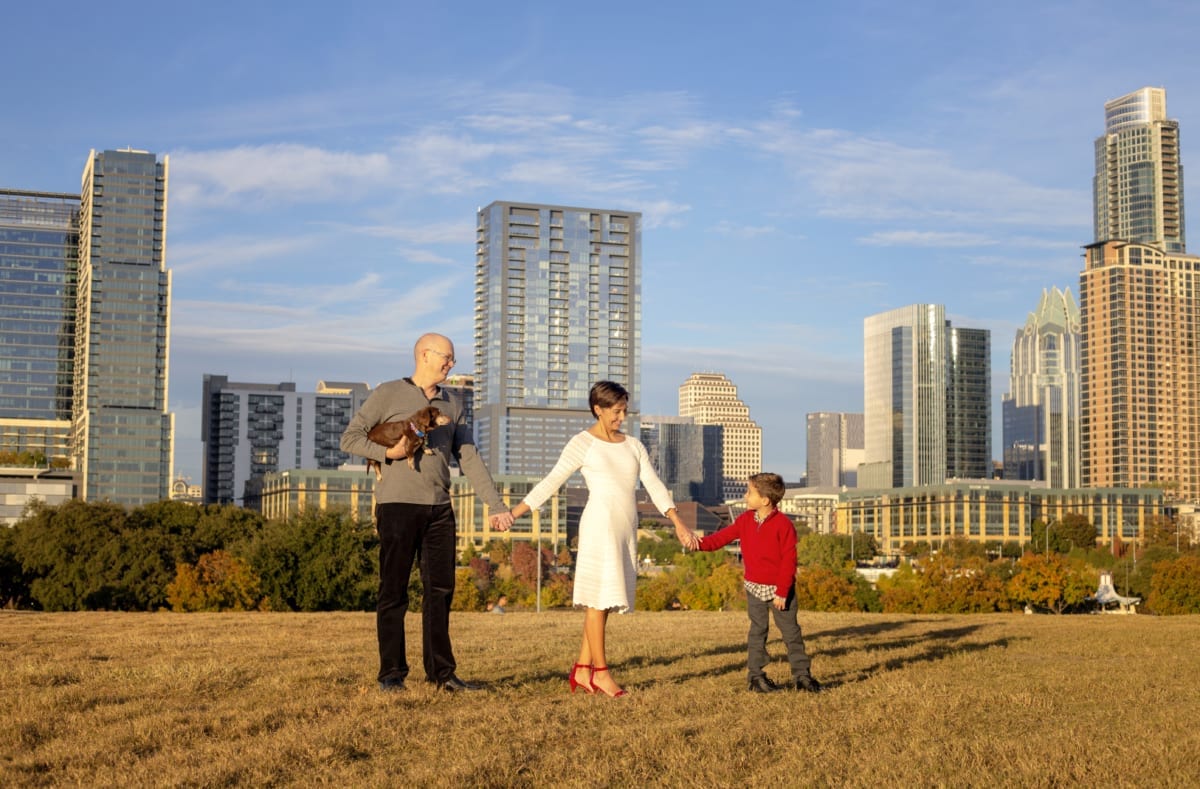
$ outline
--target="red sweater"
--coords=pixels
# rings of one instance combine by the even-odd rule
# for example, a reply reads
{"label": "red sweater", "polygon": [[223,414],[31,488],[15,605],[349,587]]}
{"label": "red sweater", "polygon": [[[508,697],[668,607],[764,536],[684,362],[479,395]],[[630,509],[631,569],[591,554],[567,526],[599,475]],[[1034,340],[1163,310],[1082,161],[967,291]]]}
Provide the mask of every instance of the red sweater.
{"label": "red sweater", "polygon": [[793,523],[782,513],[777,510],[773,511],[762,524],[755,523],[755,512],[747,510],[730,525],[701,539],[700,550],[712,551],[740,539],[745,578],[750,582],[776,586],[776,596],[786,598],[793,585],[797,569],[797,536]]}

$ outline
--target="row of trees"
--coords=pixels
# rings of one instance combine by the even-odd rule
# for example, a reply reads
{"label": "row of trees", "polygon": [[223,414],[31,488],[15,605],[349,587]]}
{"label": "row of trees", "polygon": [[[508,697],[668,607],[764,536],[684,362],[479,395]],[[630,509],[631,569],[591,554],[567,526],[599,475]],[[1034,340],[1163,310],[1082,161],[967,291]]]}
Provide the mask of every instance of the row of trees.
{"label": "row of trees", "polygon": [[[71,501],[55,506],[35,504],[13,529],[0,529],[0,605],[48,610],[274,610],[289,611],[373,610],[377,588],[378,540],[370,524],[360,524],[346,512],[309,510],[282,521],[266,521],[256,513],[236,507],[159,502],[128,511],[115,503]],[[980,544],[961,539],[906,545],[910,560],[873,586],[855,570],[858,563],[876,552],[872,539],[862,536],[802,534],[798,546],[797,594],[801,608],[810,610],[942,613],[1020,610],[1026,606],[1058,613],[1086,610],[1101,568],[1112,571],[1124,593],[1143,598],[1145,610],[1163,614],[1200,613],[1200,556],[1170,523],[1153,524],[1142,546],[1096,547],[1096,532],[1085,519],[1071,516],[1053,524],[1035,524],[1031,547],[1010,543]],[[572,557],[569,550],[496,540],[479,553],[469,548],[458,571],[454,609],[481,610],[504,594],[515,608],[570,606]],[[648,569],[639,582],[637,605],[643,610],[743,608],[742,567],[726,551],[684,553],[670,532],[648,532],[637,548]],[[416,570],[410,582],[411,607],[420,609],[421,586]]]}

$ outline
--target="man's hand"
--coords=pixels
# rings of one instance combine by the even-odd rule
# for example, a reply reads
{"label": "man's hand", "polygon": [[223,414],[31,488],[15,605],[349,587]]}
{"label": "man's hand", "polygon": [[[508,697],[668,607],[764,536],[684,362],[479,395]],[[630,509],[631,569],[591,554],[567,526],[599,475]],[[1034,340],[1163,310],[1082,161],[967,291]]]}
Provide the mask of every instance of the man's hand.
{"label": "man's hand", "polygon": [[775,596],[773,600],[773,604],[776,609],[782,611],[786,609],[787,602],[786,598]]}
{"label": "man's hand", "polygon": [[499,531],[508,531],[514,522],[514,518],[510,510],[491,515],[489,520],[492,529]]}
{"label": "man's hand", "polygon": [[402,436],[396,444],[390,448],[386,450],[386,458],[393,460],[397,460],[402,459],[408,456],[408,440],[407,436]]}

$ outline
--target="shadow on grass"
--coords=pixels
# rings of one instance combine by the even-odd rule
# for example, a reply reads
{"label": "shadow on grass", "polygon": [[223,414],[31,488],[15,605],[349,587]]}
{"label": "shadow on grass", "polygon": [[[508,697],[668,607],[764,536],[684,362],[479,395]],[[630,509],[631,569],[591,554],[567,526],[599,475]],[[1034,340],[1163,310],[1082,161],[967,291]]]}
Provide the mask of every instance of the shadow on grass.
{"label": "shadow on grass", "polygon": [[[978,652],[998,647],[1006,648],[1012,640],[1008,637],[979,642],[963,642],[990,626],[985,622],[891,637],[887,635],[910,626],[935,620],[886,621],[804,634],[808,654],[815,659],[841,657],[858,652],[874,653],[893,653],[917,648],[916,652],[888,657],[863,667],[844,671],[834,676],[817,676],[826,689],[863,681],[880,672],[897,670],[909,665],[931,662],[962,654]],[[633,655],[619,663],[623,671],[689,663],[698,659],[737,655],[738,659],[692,671],[675,674],[669,678],[635,683],[641,687],[678,683],[745,672],[747,645],[742,640],[702,650],[657,656]],[[543,682],[565,682],[570,666],[564,666],[562,671],[547,671],[534,674],[516,673],[496,678],[489,686],[500,687]],[[773,631],[767,645],[773,665],[786,656],[782,641]],[[823,642],[835,640],[835,645],[813,649],[813,642],[819,639]]]}

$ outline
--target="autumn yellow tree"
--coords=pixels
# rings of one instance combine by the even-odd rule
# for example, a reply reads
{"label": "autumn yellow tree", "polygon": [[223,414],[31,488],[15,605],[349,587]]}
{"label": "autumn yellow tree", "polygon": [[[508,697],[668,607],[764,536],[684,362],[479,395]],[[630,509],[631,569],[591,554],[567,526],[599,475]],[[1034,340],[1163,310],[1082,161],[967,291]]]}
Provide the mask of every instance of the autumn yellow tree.
{"label": "autumn yellow tree", "polygon": [[1048,556],[1030,551],[1021,557],[1007,587],[1010,598],[1018,604],[1025,604],[1060,614],[1070,608],[1081,605],[1096,588],[1098,577],[1096,572],[1085,564],[1073,562],[1062,555],[1053,553]]}
{"label": "autumn yellow tree", "polygon": [[816,611],[861,611],[861,605],[857,597],[855,584],[844,576],[826,567],[816,566],[800,567],[795,584],[797,605],[800,609]]}
{"label": "autumn yellow tree", "polygon": [[1200,614],[1200,555],[1183,555],[1175,559],[1158,562],[1154,565],[1147,604],[1152,611],[1161,615]]}
{"label": "autumn yellow tree", "polygon": [[483,609],[483,598],[481,592],[474,582],[475,578],[470,568],[466,567],[456,568],[455,579],[455,586],[451,606],[451,611],[478,611]]}
{"label": "autumn yellow tree", "polygon": [[166,588],[167,600],[174,611],[183,612],[214,611],[240,611],[253,610],[260,607],[260,581],[247,563],[224,550],[218,550],[201,555],[195,565],[183,563],[177,566],[175,579]]}

